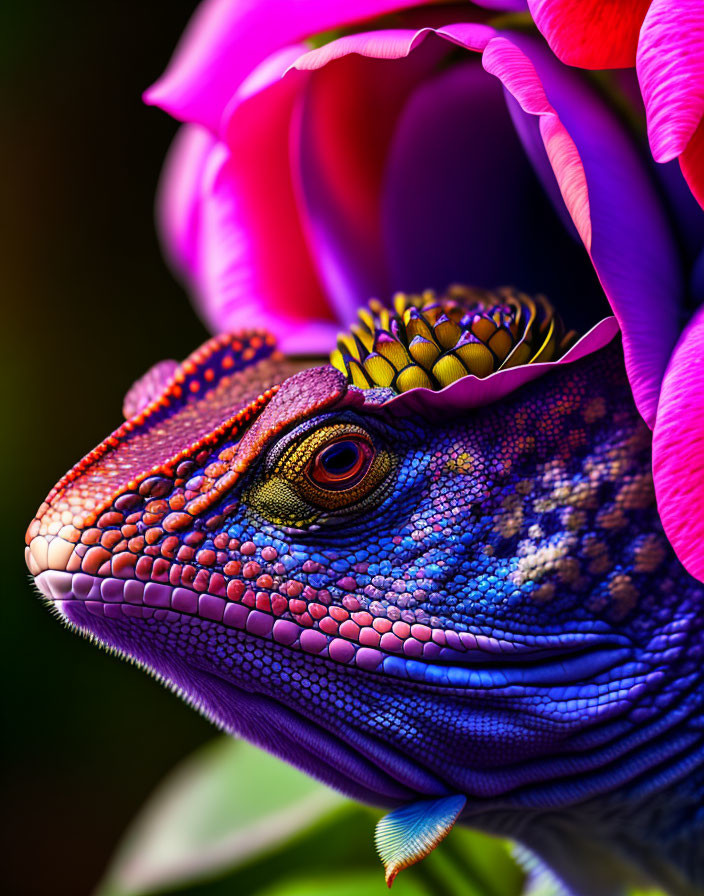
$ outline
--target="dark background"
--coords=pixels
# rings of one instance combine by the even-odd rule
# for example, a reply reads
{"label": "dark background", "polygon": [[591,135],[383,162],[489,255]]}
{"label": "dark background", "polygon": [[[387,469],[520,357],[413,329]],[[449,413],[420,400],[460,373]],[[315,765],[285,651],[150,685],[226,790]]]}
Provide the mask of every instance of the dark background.
{"label": "dark background", "polygon": [[55,480],[120,423],[122,395],[137,376],[162,357],[182,358],[208,335],[162,260],[153,223],[153,198],[161,163],[176,126],[165,114],[141,104],[140,93],[161,73],[196,3],[173,0],[32,3],[6,0],[0,12],[0,90],[2,117],[0,196],[0,264],[2,295],[0,518],[3,728],[3,893],[84,895],[94,887],[121,832],[158,779],[180,758],[214,733],[208,724],[142,672],[64,630],[37,598],[23,563],[24,530]]}

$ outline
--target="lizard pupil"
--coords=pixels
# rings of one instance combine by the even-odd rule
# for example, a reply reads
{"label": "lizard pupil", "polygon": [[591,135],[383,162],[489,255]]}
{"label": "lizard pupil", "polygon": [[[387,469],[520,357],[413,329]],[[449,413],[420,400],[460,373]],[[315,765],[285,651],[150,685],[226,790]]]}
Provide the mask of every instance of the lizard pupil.
{"label": "lizard pupil", "polygon": [[336,490],[349,488],[361,481],[370,466],[373,453],[371,447],[365,440],[347,437],[337,440],[321,449],[314,458],[309,470],[310,477],[316,484],[325,488]]}
{"label": "lizard pupil", "polygon": [[358,462],[360,454],[360,450],[358,446],[350,441],[345,442],[339,442],[326,449],[321,458],[321,464],[327,473],[334,476],[338,476],[347,474],[352,470]]}

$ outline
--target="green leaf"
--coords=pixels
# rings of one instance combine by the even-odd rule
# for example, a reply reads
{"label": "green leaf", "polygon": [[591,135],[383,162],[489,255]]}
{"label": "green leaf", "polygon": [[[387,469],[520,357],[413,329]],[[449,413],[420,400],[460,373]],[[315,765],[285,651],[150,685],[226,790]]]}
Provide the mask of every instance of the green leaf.
{"label": "green leaf", "polygon": [[[383,868],[374,850],[373,831],[380,814],[343,798],[271,756],[247,744],[222,737],[198,751],[168,775],[133,822],[115,856],[96,896],[137,896],[178,891],[183,896],[353,896],[387,896]],[[525,878],[504,842],[458,826],[425,861],[403,872],[395,882],[391,896],[520,896]]]}
{"label": "green leaf", "polygon": [[[383,879],[383,873],[369,871],[362,873],[356,872],[327,876],[294,878],[261,891],[257,896],[384,896],[389,893]],[[418,881],[412,877],[402,880],[400,876],[394,884],[391,896],[429,896],[429,891]]]}
{"label": "green leaf", "polygon": [[151,796],[129,829],[110,866],[96,896],[124,896],[147,893],[217,875],[274,848],[345,802],[341,796],[284,763],[248,744],[223,736],[202,748],[174,769]]}

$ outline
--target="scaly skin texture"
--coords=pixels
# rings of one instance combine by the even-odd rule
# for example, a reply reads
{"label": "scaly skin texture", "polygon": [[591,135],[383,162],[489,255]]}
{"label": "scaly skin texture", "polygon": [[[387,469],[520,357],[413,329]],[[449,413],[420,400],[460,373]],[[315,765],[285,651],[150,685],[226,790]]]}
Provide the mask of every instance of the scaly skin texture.
{"label": "scaly skin texture", "polygon": [[[704,783],[704,726],[702,676],[704,589],[682,569],[662,532],[653,496],[649,432],[635,411],[618,342],[525,386],[497,404],[445,420],[384,413],[385,390],[357,390],[329,365],[291,374],[307,365],[278,357],[266,336],[214,339],[180,368],[163,396],[115,432],[56,486],[28,530],[28,563],[41,589],[68,622],[148,667],[226,730],[241,734],[358,799],[389,807],[454,793],[468,796],[462,821],[516,838],[542,857],[576,892],[614,894],[635,870],[675,893],[702,893],[702,787]],[[338,434],[364,434],[374,450],[373,466],[353,498],[321,497],[305,473],[310,454]]]}

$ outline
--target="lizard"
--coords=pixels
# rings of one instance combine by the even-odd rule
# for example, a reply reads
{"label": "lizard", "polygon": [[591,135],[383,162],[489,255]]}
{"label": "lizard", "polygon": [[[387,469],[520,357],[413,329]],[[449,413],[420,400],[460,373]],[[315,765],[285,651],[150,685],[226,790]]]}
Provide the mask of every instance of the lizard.
{"label": "lizard", "polygon": [[58,481],[27,530],[25,560],[43,597],[68,626],[143,666],[226,731],[248,739],[355,799],[391,810],[376,830],[389,885],[399,871],[428,853],[457,821],[516,841],[554,872],[570,893],[617,895],[632,880],[684,896],[704,893],[704,690],[702,686],[704,587],[684,570],[663,533],[652,487],[650,432],[635,409],[614,319],[602,321],[588,349],[564,328],[549,302],[511,291],[457,290],[396,297],[392,309],[373,302],[327,360],[281,355],[270,333],[256,331],[216,336],[183,361],[156,364],[126,395],[124,423]]}

